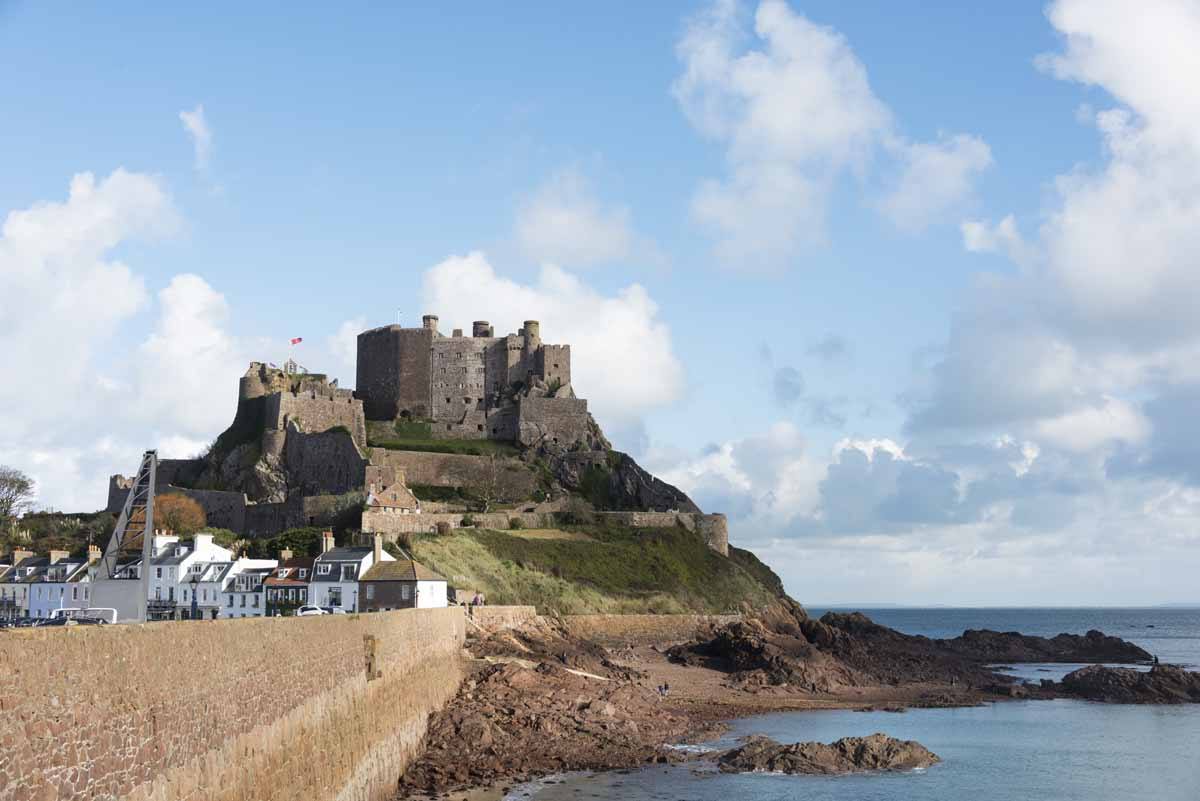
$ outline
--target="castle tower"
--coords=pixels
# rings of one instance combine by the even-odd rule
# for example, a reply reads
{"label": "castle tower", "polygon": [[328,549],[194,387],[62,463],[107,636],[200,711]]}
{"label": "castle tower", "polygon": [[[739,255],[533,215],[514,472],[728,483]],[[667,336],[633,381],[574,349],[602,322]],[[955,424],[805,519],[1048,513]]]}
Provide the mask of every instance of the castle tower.
{"label": "castle tower", "polygon": [[439,319],[437,315],[425,314],[422,319],[423,328],[431,331],[435,333],[437,332]]}
{"label": "castle tower", "polygon": [[484,320],[473,321],[472,336],[476,338],[486,338],[492,336],[491,328],[488,321]]}

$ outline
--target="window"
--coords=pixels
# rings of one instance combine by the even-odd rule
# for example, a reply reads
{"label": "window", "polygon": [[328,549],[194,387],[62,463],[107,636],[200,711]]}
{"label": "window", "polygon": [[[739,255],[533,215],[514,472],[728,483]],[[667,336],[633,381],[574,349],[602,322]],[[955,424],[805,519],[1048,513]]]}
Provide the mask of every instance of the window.
{"label": "window", "polygon": [[484,426],[482,424],[478,424],[477,426],[477,430],[479,431],[483,431],[484,430]]}
{"label": "window", "polygon": [[351,581],[355,579],[356,571],[356,565],[350,564],[342,565],[341,579],[344,581]]}
{"label": "window", "polygon": [[365,591],[365,596],[367,600],[373,600],[375,596],[375,586],[372,584],[367,584]]}
{"label": "window", "polygon": [[156,568],[156,578],[161,579],[162,577],[162,568],[160,567],[161,568]]}
{"label": "window", "polygon": [[259,598],[257,594],[252,596],[252,601],[251,606],[257,608],[259,605]]}
{"label": "window", "polygon": [[410,599],[410,586],[407,584],[403,584],[401,594],[402,599],[406,601]]}
{"label": "window", "polygon": [[233,595],[231,594],[227,596],[228,600],[227,601],[227,605],[231,607],[234,605]]}
{"label": "window", "polygon": [[78,592],[79,588],[77,587],[73,587],[72,590],[72,600],[77,600],[78,598]]}
{"label": "window", "polygon": [[155,587],[155,600],[161,600],[161,587]]}
{"label": "window", "polygon": [[182,593],[182,599],[184,602],[188,602],[189,598],[189,591],[185,588]]}
{"label": "window", "polygon": [[326,563],[318,565],[317,571],[319,575],[328,575],[330,572],[331,565]]}
{"label": "window", "polygon": [[307,578],[307,569],[300,568],[299,571],[299,577],[302,581]]}
{"label": "window", "polygon": [[240,607],[244,608],[246,605],[246,599],[245,595],[241,595],[240,598]]}
{"label": "window", "polygon": [[451,403],[451,399],[448,397],[446,397],[445,400],[446,403],[449,404]]}

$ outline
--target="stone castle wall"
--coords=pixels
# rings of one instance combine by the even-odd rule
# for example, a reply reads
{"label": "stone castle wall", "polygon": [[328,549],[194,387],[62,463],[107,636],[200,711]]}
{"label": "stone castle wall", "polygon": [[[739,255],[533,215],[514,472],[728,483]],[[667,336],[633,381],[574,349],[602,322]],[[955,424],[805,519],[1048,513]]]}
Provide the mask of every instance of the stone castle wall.
{"label": "stone castle wall", "polygon": [[300,392],[281,391],[269,395],[264,398],[264,428],[269,430],[286,431],[290,423],[296,423],[300,430],[307,433],[321,433],[338,426],[343,427],[349,431],[355,443],[362,447],[366,447],[366,428],[362,401],[355,399],[351,390],[329,389],[322,391],[312,389]]}
{"label": "stone castle wall", "polygon": [[576,442],[587,442],[590,422],[586,400],[571,398],[548,398],[531,396],[522,398],[518,401],[518,441],[529,448],[547,445],[566,447]]}
{"label": "stone castle wall", "polygon": [[402,471],[409,486],[463,487],[479,494],[491,493],[496,501],[523,501],[532,497],[538,488],[538,475],[529,465],[516,459],[497,457],[493,460],[486,457],[456,454],[429,453],[410,451],[390,451],[379,447],[371,450],[370,465],[393,468]]}
{"label": "stone castle wall", "polygon": [[0,801],[117,801],[176,801],[292,801],[297,798],[378,801],[394,799],[397,779],[419,749],[429,715],[452,698],[463,676],[460,655],[465,635],[465,615],[460,608],[302,618],[268,618],[93,627],[15,630],[6,634],[0,654],[0,694],[5,712],[0,722]]}
{"label": "stone castle wall", "polygon": [[548,512],[519,512],[513,511],[482,513],[476,512],[441,512],[410,514],[391,513],[379,510],[367,510],[362,514],[362,531],[366,533],[380,533],[385,541],[395,541],[399,535],[409,533],[436,533],[438,523],[445,523],[453,529],[463,527],[463,520],[470,520],[473,527],[504,531],[509,529],[513,519],[520,520],[523,528],[553,528],[557,523],[555,514]]}
{"label": "stone castle wall", "polygon": [[403,409],[420,418],[428,417],[431,412],[430,405],[431,374],[430,353],[435,332],[427,328],[404,328],[394,325],[364,331],[357,338],[356,394],[363,399],[366,417],[373,420],[395,419]]}
{"label": "stone castle wall", "polygon": [[[506,511],[485,513],[469,512],[424,511],[416,514],[403,514],[372,509],[362,513],[362,531],[366,533],[379,533],[388,541],[395,541],[399,535],[413,533],[435,533],[439,523],[445,523],[453,529],[464,527],[464,520],[469,520],[472,527],[504,531],[510,529],[512,520],[519,520],[525,529],[553,528],[560,524],[559,513],[551,511],[528,512]],[[724,556],[728,556],[728,542],[724,514],[709,515],[677,512],[596,512],[597,520],[608,520],[630,528],[668,528],[681,526],[703,538],[709,547]]]}
{"label": "stone castle wall", "polygon": [[289,491],[298,491],[304,495],[339,494],[363,488],[368,460],[361,454],[352,441],[339,432],[315,433],[303,433],[291,428],[287,434],[284,453],[289,479]]}

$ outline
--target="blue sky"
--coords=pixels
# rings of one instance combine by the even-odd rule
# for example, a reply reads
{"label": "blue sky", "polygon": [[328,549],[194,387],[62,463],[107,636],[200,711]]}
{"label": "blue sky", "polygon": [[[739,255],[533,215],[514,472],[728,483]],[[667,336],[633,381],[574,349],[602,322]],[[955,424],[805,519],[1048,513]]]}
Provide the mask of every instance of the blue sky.
{"label": "blue sky", "polygon": [[1193,600],[1199,502],[1185,429],[1199,329],[1187,314],[1200,198],[1200,113],[1161,76],[1191,74],[1200,9],[1183,0],[1154,3],[1010,3],[984,10],[967,4],[767,3],[515,4],[458,8],[292,4],[179,6],[0,3],[0,217],[7,217],[0,262],[0,338],[26,388],[0,391],[0,458],[37,476],[44,505],[70,509],[100,506],[108,473],[130,470],[143,447],[188,454],[215,436],[232,415],[233,382],[250,358],[283,359],[288,337],[304,336],[300,360],[352,383],[351,337],[359,328],[439,312],[445,330],[485,316],[505,328],[537,315],[547,339],[575,344],[576,384],[616,443],[733,520],[732,538],[765,554],[797,597],[810,602],[1121,603]]}

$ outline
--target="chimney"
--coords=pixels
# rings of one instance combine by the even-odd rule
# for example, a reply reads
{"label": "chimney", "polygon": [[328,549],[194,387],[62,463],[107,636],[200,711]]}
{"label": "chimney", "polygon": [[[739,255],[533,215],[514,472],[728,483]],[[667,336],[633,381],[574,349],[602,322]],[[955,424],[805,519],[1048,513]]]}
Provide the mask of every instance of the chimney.
{"label": "chimney", "polygon": [[422,317],[423,328],[430,330],[436,333],[438,328],[438,323],[439,319],[437,315],[431,315],[427,314]]}
{"label": "chimney", "polygon": [[102,556],[102,552],[100,548],[94,544],[89,544],[87,557],[88,559],[88,563],[91,564],[100,560]]}
{"label": "chimney", "polygon": [[279,552],[279,561],[281,564],[286,562],[292,559],[294,555],[292,549],[281,549]]}
{"label": "chimney", "polygon": [[476,338],[484,338],[490,336],[490,330],[489,322],[484,320],[473,321],[472,336]]}
{"label": "chimney", "polygon": [[335,545],[333,533],[331,530],[326,530],[322,535],[321,552],[326,553],[333,549]]}
{"label": "chimney", "polygon": [[12,552],[12,558],[13,566],[24,560],[33,556],[33,552],[25,549],[14,549]]}
{"label": "chimney", "polygon": [[372,564],[379,564],[382,560],[382,554],[383,550],[382,545],[382,539],[381,534],[375,533],[373,537],[373,560]]}
{"label": "chimney", "polygon": [[69,552],[62,550],[49,550],[49,560],[51,564],[55,564],[60,561],[69,557]]}
{"label": "chimney", "polygon": [[456,328],[452,330],[452,336],[455,338],[461,338],[463,335],[463,329]]}

